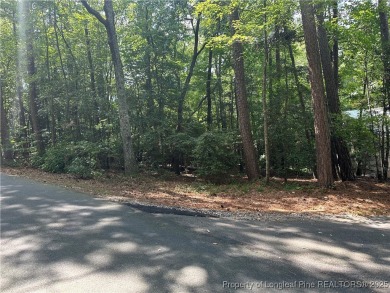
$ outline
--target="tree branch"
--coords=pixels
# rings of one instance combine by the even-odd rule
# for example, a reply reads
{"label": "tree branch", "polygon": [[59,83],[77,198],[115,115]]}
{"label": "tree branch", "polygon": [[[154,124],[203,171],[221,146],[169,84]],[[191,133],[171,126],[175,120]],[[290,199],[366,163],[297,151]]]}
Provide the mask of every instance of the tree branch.
{"label": "tree branch", "polygon": [[88,1],[82,0],[81,2],[82,4],[90,14],[94,15],[103,25],[107,27],[108,24],[106,19],[104,19],[100,13],[92,8],[87,2]]}
{"label": "tree branch", "polygon": [[203,51],[207,44],[206,41],[201,47],[196,54],[197,56]]}

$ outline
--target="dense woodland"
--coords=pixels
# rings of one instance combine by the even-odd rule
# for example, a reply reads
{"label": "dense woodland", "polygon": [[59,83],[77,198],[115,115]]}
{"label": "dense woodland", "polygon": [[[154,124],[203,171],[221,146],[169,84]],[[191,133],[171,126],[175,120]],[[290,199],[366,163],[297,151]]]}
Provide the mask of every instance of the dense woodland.
{"label": "dense woodland", "polygon": [[1,0],[0,5],[1,152],[3,164],[28,165],[52,172],[67,172],[85,178],[96,176],[108,170],[120,170],[131,175],[147,170],[168,169],[179,174],[190,171],[200,178],[217,181],[246,174],[249,180],[274,176],[285,178],[315,174],[321,187],[331,187],[335,180],[354,180],[356,176],[373,174],[381,181],[387,180],[390,145],[390,77],[389,2],[385,0],[313,0],[155,0],[21,1]]}

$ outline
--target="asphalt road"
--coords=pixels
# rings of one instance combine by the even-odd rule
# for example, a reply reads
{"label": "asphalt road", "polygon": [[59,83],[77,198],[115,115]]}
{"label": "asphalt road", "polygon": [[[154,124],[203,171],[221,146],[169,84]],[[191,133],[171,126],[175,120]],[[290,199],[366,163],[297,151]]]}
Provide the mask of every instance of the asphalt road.
{"label": "asphalt road", "polygon": [[110,292],[278,292],[282,290],[288,292],[390,292],[390,218],[357,221],[291,218],[259,221],[240,221],[232,219],[199,217],[150,213],[131,207],[18,177],[1,174],[1,292]]}

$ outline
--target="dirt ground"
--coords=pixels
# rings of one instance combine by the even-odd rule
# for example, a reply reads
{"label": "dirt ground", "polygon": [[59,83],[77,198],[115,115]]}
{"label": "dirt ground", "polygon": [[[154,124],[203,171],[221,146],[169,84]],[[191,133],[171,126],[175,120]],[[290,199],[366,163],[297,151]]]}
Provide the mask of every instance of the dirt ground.
{"label": "dirt ground", "polygon": [[1,171],[7,174],[21,176],[43,182],[57,185],[117,201],[135,201],[142,203],[163,205],[184,208],[207,209],[220,211],[261,212],[303,213],[316,214],[351,215],[369,216],[390,215],[390,183],[379,183],[370,178],[359,178],[353,182],[336,182],[335,189],[327,190],[317,188],[315,180],[301,179],[290,179],[286,184],[280,178],[272,178],[268,186],[261,180],[249,183],[242,179],[234,183],[222,185],[209,184],[193,177],[177,176],[169,173],[157,174],[142,174],[133,179],[117,173],[108,173],[96,179],[86,180],[77,179],[67,174],[53,174],[30,168],[3,168]]}

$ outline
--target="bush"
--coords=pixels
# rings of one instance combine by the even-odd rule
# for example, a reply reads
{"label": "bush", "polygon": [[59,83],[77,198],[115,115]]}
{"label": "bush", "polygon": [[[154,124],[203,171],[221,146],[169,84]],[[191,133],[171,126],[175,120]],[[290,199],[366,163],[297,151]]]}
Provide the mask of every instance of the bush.
{"label": "bush", "polygon": [[47,172],[58,173],[62,173],[66,172],[75,175],[76,177],[85,179],[94,177],[96,175],[100,174],[100,170],[106,163],[105,161],[110,154],[108,146],[100,144],[85,141],[81,141],[76,143],[60,144],[52,147],[48,149],[43,159],[43,164],[41,164],[41,168]]}
{"label": "bush", "polygon": [[69,167],[67,167],[67,172],[74,175],[75,177],[83,179],[90,179],[94,177],[95,176],[100,174],[101,173],[96,170],[96,162],[97,161],[92,158],[78,157],[76,157],[71,163]]}
{"label": "bush", "polygon": [[193,160],[192,156],[196,139],[192,137],[186,133],[177,133],[167,137],[167,138],[165,143],[169,151],[167,161],[175,157],[180,157],[180,164],[185,165]]}
{"label": "bush", "polygon": [[43,159],[42,169],[48,172],[56,173],[60,173],[65,172],[65,170],[66,166],[70,159],[71,154],[69,152],[69,148],[65,145],[57,145],[47,150],[47,151]]}
{"label": "bush", "polygon": [[211,132],[206,132],[197,139],[195,148],[193,154],[195,163],[197,167],[196,173],[201,177],[214,182],[219,182],[224,181],[229,177],[228,175],[237,168],[239,157],[235,150],[237,145],[236,141],[237,137],[234,133],[215,131],[209,131]]}
{"label": "bush", "polygon": [[140,138],[140,143],[137,152],[141,158],[142,162],[149,166],[157,167],[164,162],[163,154],[161,153],[160,146],[160,136],[162,136],[161,131],[152,129],[145,132]]}
{"label": "bush", "polygon": [[44,157],[37,154],[34,154],[31,158],[30,163],[32,167],[37,168],[41,168],[43,166],[44,162]]}
{"label": "bush", "polygon": [[176,133],[168,137],[166,141],[170,148],[172,153],[177,152],[183,153],[183,154],[187,156],[191,156],[194,145],[194,138],[189,135],[186,133]]}

